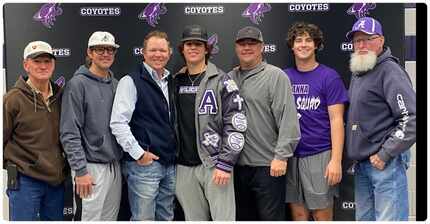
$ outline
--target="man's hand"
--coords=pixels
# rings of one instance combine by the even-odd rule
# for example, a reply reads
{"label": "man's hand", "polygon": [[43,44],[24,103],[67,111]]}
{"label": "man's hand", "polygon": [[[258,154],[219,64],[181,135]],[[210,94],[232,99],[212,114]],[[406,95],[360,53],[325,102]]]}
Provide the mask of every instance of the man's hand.
{"label": "man's hand", "polygon": [[385,162],[379,158],[380,157],[376,154],[375,154],[371,156],[370,155],[369,159],[372,166],[380,170],[383,170],[385,166]]}
{"label": "man's hand", "polygon": [[330,160],[326,168],[324,177],[327,178],[328,183],[331,187],[332,186],[340,182],[342,178],[342,171],[341,162],[339,161]]}
{"label": "man's hand", "polygon": [[142,157],[138,160],[137,161],[138,164],[142,166],[150,165],[153,161],[154,160],[158,160],[159,158],[159,157],[152,153],[148,151],[145,151],[145,152]]}
{"label": "man's hand", "polygon": [[79,198],[86,198],[91,195],[92,191],[92,188],[94,184],[91,176],[89,175],[91,174],[85,174],[87,175],[79,176],[75,176],[76,193],[81,197]]}
{"label": "man's hand", "polygon": [[218,185],[227,185],[231,177],[231,173],[226,172],[215,168],[214,170],[212,179],[215,184]]}
{"label": "man's hand", "polygon": [[277,160],[278,159],[273,159],[271,163],[270,170],[270,174],[271,176],[278,177],[286,174],[287,166],[287,161]]}

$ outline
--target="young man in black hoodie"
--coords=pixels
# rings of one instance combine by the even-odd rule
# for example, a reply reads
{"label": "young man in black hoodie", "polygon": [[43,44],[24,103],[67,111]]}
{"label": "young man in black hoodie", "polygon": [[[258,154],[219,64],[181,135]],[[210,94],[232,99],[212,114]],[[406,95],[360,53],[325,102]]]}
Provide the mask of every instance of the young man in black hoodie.
{"label": "young man in black hoodie", "polygon": [[5,95],[3,105],[3,134],[4,164],[8,173],[8,179],[7,194],[9,198],[9,221],[63,221],[64,196],[65,160],[59,138],[59,124],[62,88],[50,81],[52,75],[55,68],[55,57],[49,44],[41,41],[35,41],[28,44],[24,51],[24,57],[23,66],[29,77],[20,76],[14,87]]}
{"label": "young man in black hoodie", "polygon": [[384,46],[385,39],[382,32],[382,25],[376,20],[369,17],[363,17],[354,24],[351,31],[346,34],[347,39],[353,43],[354,51],[351,56],[350,67],[352,74],[349,92],[350,104],[346,130],[346,140],[348,156],[355,161],[355,185],[356,221],[408,221],[408,195],[406,171],[410,154],[409,148],[416,142],[416,95],[412,87],[411,81],[407,73],[398,63],[398,59],[392,56],[389,48]]}
{"label": "young man in black hoodie", "polygon": [[121,176],[119,160],[122,156],[122,151],[111,132],[109,125],[113,101],[118,81],[114,77],[109,68],[113,64],[116,51],[118,47],[111,33],[98,31],[93,33],[89,39],[87,53],[87,65],[82,65],[75,73],[73,77],[66,85],[63,97],[60,130],[62,143],[72,170],[75,188],[75,197],[78,210],[75,214],[75,220],[96,221],[116,221],[119,209],[121,194]]}

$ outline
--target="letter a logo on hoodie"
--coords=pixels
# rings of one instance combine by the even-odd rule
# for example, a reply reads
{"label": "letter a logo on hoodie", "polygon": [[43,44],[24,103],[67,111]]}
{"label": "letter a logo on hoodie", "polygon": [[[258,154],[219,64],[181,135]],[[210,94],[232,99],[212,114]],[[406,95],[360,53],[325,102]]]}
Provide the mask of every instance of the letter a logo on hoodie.
{"label": "letter a logo on hoodie", "polygon": [[199,114],[217,114],[217,109],[218,111],[217,105],[216,98],[213,90],[206,90],[203,96],[199,106]]}

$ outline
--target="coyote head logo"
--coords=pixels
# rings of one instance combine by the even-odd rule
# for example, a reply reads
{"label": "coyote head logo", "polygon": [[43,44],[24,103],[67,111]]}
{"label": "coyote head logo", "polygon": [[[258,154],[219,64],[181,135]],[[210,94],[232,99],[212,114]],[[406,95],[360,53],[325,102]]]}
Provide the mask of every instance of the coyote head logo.
{"label": "coyote head logo", "polygon": [[61,15],[63,12],[62,8],[61,8],[59,3],[46,3],[39,9],[33,17],[34,20],[42,23],[45,27],[50,28],[54,25],[54,22],[57,16]]}
{"label": "coyote head logo", "polygon": [[374,9],[376,8],[376,4],[374,3],[355,3],[347,10],[347,14],[351,15],[355,15],[356,18],[359,19],[366,16],[371,13],[369,11]]}
{"label": "coyote head logo", "polygon": [[167,9],[164,5],[163,3],[149,3],[144,9],[138,16],[138,18],[142,20],[146,20],[146,21],[150,26],[155,27],[158,23],[159,18],[160,20],[160,15],[163,15],[167,13]]}
{"label": "coyote head logo", "polygon": [[242,16],[250,19],[253,23],[258,25],[262,20],[261,18],[264,17],[264,13],[271,11],[271,7],[270,4],[264,3],[251,3],[245,10],[244,12],[243,10]]}
{"label": "coyote head logo", "polygon": [[208,41],[208,45],[212,45],[212,49],[211,54],[213,55],[219,53],[218,39],[218,35],[217,34],[213,34],[213,35],[209,37]]}

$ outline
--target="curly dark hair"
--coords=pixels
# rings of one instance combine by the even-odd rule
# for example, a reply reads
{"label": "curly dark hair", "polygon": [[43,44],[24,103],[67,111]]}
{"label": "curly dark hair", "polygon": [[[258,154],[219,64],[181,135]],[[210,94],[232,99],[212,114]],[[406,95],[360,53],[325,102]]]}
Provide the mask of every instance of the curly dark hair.
{"label": "curly dark hair", "polygon": [[323,47],[323,33],[319,27],[314,24],[303,22],[297,22],[292,25],[288,31],[287,38],[287,43],[289,48],[293,48],[294,42],[297,36],[303,35],[306,31],[309,35],[313,40],[317,49],[322,49]]}

